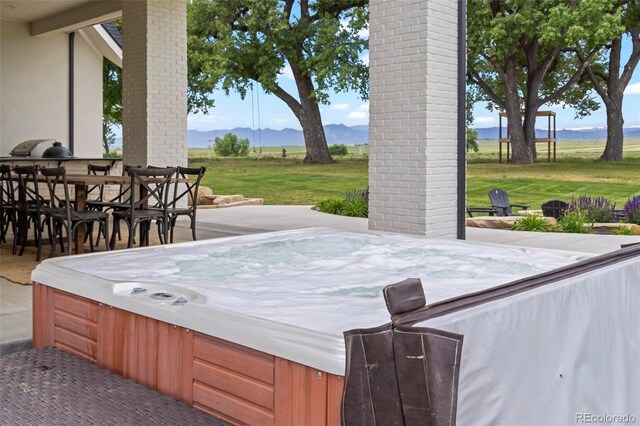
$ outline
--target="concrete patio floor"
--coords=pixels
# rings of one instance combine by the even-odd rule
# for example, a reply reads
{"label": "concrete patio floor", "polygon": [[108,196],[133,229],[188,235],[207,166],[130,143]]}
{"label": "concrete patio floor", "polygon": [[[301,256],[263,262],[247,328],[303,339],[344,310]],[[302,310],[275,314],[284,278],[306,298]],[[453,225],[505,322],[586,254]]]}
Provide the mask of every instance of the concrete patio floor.
{"label": "concrete patio floor", "polygon": [[[366,230],[368,226],[367,219],[338,216],[313,211],[310,206],[243,206],[230,208],[212,209],[202,209],[198,211],[198,239],[206,239],[265,232],[313,227],[327,227],[356,230]],[[473,228],[467,228],[467,240],[477,242],[600,254],[619,249],[621,244],[640,243],[640,237],[582,234],[539,233]],[[0,277],[0,355],[6,354],[29,348],[31,344],[31,286],[16,285]],[[180,222],[177,229],[179,239],[191,240],[188,222]]]}

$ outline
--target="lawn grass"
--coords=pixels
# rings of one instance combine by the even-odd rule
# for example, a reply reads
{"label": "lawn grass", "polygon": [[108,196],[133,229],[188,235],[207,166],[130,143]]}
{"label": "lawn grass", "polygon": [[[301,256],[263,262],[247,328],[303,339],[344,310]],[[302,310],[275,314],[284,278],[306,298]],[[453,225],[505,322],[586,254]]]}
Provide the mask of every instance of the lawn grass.
{"label": "lawn grass", "polygon": [[302,164],[302,159],[294,158],[262,157],[264,158],[234,159],[193,159],[190,164],[197,166],[204,165],[208,168],[202,184],[213,189],[214,194],[240,194],[252,198],[256,197],[264,198],[266,204],[284,205],[291,204],[314,205],[323,200],[334,196],[341,197],[350,189],[364,189],[368,186],[367,159],[340,159],[329,165]]}
{"label": "lawn grass", "polygon": [[[488,204],[487,192],[492,188],[499,187],[507,191],[512,202],[537,208],[546,201],[556,198],[568,201],[581,195],[605,196],[618,203],[619,208],[630,196],[640,194],[640,138],[625,140],[625,161],[617,163],[594,162],[603,150],[603,141],[559,141],[558,146],[558,161],[549,163],[544,160],[524,167],[497,162],[497,141],[480,141],[480,153],[470,153],[467,171],[467,205],[480,207]],[[246,197],[263,197],[266,204],[315,204],[330,197],[341,197],[349,190],[367,188],[368,159],[363,146],[361,155],[354,153],[343,158],[330,165],[308,165],[301,163],[305,153],[301,147],[287,147],[288,158],[278,157],[281,147],[273,147],[246,159],[209,159],[207,149],[190,150],[191,164],[207,166],[208,170],[202,184],[212,188],[215,194],[242,194]],[[546,151],[540,149],[540,156],[546,159]]]}

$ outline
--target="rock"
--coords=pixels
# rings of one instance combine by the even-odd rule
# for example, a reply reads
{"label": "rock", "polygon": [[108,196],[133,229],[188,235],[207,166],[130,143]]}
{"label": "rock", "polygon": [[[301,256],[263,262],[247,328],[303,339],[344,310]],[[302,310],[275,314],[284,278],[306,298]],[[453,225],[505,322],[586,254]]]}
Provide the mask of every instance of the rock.
{"label": "rock", "polygon": [[593,228],[594,232],[598,234],[611,234],[616,231],[622,227],[626,227],[632,231],[633,235],[640,235],[640,225],[633,224],[627,223],[594,223]]}
{"label": "rock", "polygon": [[[212,195],[212,189],[207,187],[201,186],[198,189],[198,204],[201,205],[209,205],[213,204],[213,200],[208,198],[206,198]],[[193,204],[191,197],[189,199],[189,205]]]}
{"label": "rock", "polygon": [[215,199],[213,200],[213,204],[218,205],[223,205],[241,202],[245,199],[243,195],[236,194],[238,195],[214,195]]}

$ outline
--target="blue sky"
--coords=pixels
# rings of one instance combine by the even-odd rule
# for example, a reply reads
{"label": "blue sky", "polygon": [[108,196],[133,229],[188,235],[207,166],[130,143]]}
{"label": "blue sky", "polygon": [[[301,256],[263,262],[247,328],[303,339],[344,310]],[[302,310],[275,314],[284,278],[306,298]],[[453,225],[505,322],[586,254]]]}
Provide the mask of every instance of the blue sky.
{"label": "blue sky", "polygon": [[[253,97],[253,106],[250,92],[243,101],[238,94],[232,93],[228,97],[221,91],[216,91],[213,95],[215,106],[206,114],[189,115],[188,124],[189,129],[200,130],[229,129],[236,127],[284,129],[289,128],[300,129],[299,123],[288,107],[279,99],[262,91],[257,95],[255,90]],[[368,125],[368,102],[362,100],[354,93],[331,93],[330,98],[330,105],[321,105],[321,112],[324,124]],[[574,109],[556,106],[543,106],[540,110],[551,110],[557,112],[557,128],[569,128],[606,127],[606,113],[603,105],[589,116],[576,121]],[[640,127],[640,67],[637,67],[625,94],[623,109],[625,127]],[[487,111],[486,105],[478,104],[474,108],[475,127],[491,127],[499,125],[497,112]],[[280,83],[284,89],[295,95],[295,85],[289,70],[285,69],[281,74]],[[624,64],[630,49],[630,43],[625,43],[623,54]],[[362,55],[363,61],[368,62],[368,52]],[[259,97],[259,127],[258,124],[258,103],[255,96]]]}

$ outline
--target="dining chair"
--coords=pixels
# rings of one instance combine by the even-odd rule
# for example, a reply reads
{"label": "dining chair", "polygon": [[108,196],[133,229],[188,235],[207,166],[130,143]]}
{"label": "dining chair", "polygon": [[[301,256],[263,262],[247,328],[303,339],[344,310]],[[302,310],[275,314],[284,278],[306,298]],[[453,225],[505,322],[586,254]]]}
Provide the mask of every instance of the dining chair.
{"label": "dining chair", "polygon": [[[87,202],[86,210],[94,210],[103,211],[103,208],[92,208],[88,205],[91,203],[104,203],[104,193],[105,185],[101,184],[97,185],[89,186],[87,190],[86,198]],[[111,165],[104,165],[88,164],[87,169],[87,174],[95,176],[106,176],[110,175],[111,169]],[[99,244],[100,234],[97,234],[95,242],[96,247]],[[93,235],[87,232],[85,239],[85,241]],[[98,204],[94,204],[96,207]]]}
{"label": "dining chair", "polygon": [[[174,187],[173,197],[169,202],[169,206],[170,242],[173,243],[174,239],[174,230],[178,217],[183,216],[187,216],[190,220],[190,228],[192,232],[192,239],[197,241],[196,232],[196,217],[198,198],[198,191],[200,182],[206,171],[205,167],[194,168],[182,167],[177,167],[176,180]],[[187,180],[179,184],[178,179]],[[181,204],[186,204],[186,207],[180,207]]]}
{"label": "dining chair", "polygon": [[169,224],[168,200],[171,181],[176,172],[176,168],[132,168],[128,171],[130,175],[130,194],[128,206],[124,208],[120,208],[112,210],[113,226],[110,243],[113,249],[115,245],[115,238],[120,232],[120,222],[125,221],[128,227],[129,235],[128,248],[132,247],[134,242],[134,235],[137,229],[141,230],[140,246],[149,245],[149,231],[151,222],[155,221],[159,223],[159,228],[162,235],[161,242],[168,242]]}
{"label": "dining chair", "polygon": [[[130,191],[130,184],[122,184],[124,185],[119,185],[118,192],[116,196],[108,200],[104,200],[104,192],[101,193],[100,199],[90,200],[87,201],[87,210],[95,210],[106,211],[110,209],[125,208],[129,205]],[[140,166],[123,165],[122,176],[130,176],[129,170]]]}
{"label": "dining chair", "polygon": [[7,243],[6,237],[10,228],[13,236],[12,250],[12,254],[16,254],[18,236],[17,229],[17,213],[16,196],[17,190],[16,186],[17,182],[13,181],[11,175],[11,167],[8,165],[0,165],[0,242]]}
{"label": "dining chair", "polygon": [[[35,260],[39,261],[41,257],[42,239],[46,217],[49,207],[49,201],[40,195],[37,175],[40,168],[39,164],[31,166],[26,166],[14,167],[13,171],[18,179],[18,196],[16,213],[18,220],[17,232],[18,231],[21,248],[18,254],[22,256],[27,245],[29,229],[33,226],[34,235],[37,251]],[[49,228],[49,239],[51,239],[51,233]]]}
{"label": "dining chair", "polygon": [[[95,185],[87,188],[87,201],[103,201],[104,195],[104,185]],[[106,176],[110,175],[111,169],[111,165],[102,165],[88,164],[87,169],[87,174],[97,176],[97,175]]]}
{"label": "dining chair", "polygon": [[[50,223],[49,229],[53,228],[54,232],[52,237],[51,248],[49,256],[52,256],[55,250],[55,242],[57,236],[59,239],[62,251],[64,251],[63,236],[63,227],[67,235],[67,253],[71,256],[73,248],[73,243],[77,234],[78,227],[82,225],[87,225],[89,232],[93,229],[93,224],[97,223],[99,227],[98,234],[102,233],[106,242],[108,237],[108,214],[101,211],[78,211],[72,207],[72,203],[68,202],[70,193],[66,175],[66,171],[64,167],[56,168],[42,168],[40,171],[45,178],[49,194],[50,207],[47,213],[47,219]],[[89,238],[91,252],[94,251],[93,239]],[[107,251],[109,247],[107,244]]]}

